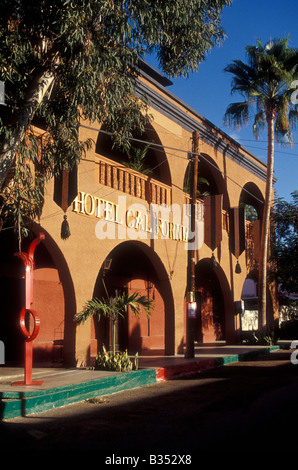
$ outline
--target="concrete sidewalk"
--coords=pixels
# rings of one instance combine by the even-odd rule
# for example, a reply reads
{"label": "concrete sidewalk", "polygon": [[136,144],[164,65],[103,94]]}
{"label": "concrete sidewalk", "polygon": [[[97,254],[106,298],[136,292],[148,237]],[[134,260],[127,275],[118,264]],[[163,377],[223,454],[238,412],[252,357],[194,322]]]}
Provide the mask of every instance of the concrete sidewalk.
{"label": "concrete sidewalk", "polygon": [[28,386],[20,385],[13,385],[13,383],[24,379],[24,368],[11,368],[4,366],[0,367],[0,420],[8,419],[46,411],[50,409],[63,406],[88,399],[156,383],[160,381],[183,377],[225,365],[234,362],[252,359],[258,356],[267,354],[279,348],[279,346],[269,347],[265,346],[222,345],[199,347],[195,349],[195,357],[187,360],[183,355],[167,356],[140,356],[139,361],[139,370],[125,373],[100,371],[85,369],[44,368],[33,368],[32,381],[44,381],[41,385]]}

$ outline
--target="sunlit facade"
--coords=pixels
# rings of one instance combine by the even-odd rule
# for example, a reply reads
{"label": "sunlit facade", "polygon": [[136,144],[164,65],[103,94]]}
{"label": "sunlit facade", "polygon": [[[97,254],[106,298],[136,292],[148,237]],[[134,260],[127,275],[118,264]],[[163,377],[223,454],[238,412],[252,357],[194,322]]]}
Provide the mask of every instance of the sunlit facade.
{"label": "sunlit facade", "polygon": [[[195,261],[195,298],[198,308],[193,322],[195,344],[205,344],[220,341],[240,343],[243,331],[241,307],[246,279],[254,280],[256,286],[260,243],[260,229],[265,191],[266,165],[176,97],[170,91],[170,83],[147,65],[141,73],[138,83],[138,94],[149,96],[152,119],[145,133],[131,141],[132,146],[141,149],[148,146],[143,162],[143,170],[133,169],[126,154],[113,148],[109,131],[99,124],[81,122],[81,138],[91,138],[94,143],[75,171],[47,184],[42,218],[34,224],[34,233],[44,232],[45,238],[35,250],[34,291],[33,307],[40,316],[40,333],[34,341],[34,361],[45,364],[92,365],[97,352],[111,341],[110,325],[106,319],[97,320],[93,318],[81,325],[76,325],[74,317],[89,299],[106,295],[114,296],[123,291],[138,292],[154,300],[154,309],[149,321],[145,314],[136,319],[131,313],[117,325],[117,347],[133,353],[173,355],[184,352],[186,339],[186,308],[190,230],[189,221],[190,154],[193,149],[193,131],[199,131],[199,179],[197,207],[197,231],[194,245]],[[1,317],[1,339],[4,343],[7,361],[19,363],[23,353],[23,339],[19,330],[18,319],[23,301],[22,267],[13,256],[18,244],[8,229],[1,232],[1,293],[3,313]],[[272,327],[279,313],[275,288],[273,284],[268,286],[268,322]],[[66,239],[61,239],[61,224],[66,214],[71,235]],[[254,206],[256,216],[253,222],[245,220],[244,205]],[[257,298],[257,288],[252,297]],[[22,249],[26,251],[26,241]]]}

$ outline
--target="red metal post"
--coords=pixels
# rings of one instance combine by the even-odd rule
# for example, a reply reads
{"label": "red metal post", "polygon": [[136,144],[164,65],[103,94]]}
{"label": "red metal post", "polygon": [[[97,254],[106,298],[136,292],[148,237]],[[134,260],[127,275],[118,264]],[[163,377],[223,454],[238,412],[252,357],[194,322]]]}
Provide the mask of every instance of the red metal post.
{"label": "red metal post", "polygon": [[[40,320],[36,312],[30,308],[33,302],[33,272],[35,267],[34,258],[34,252],[36,247],[45,237],[44,233],[40,232],[38,237],[34,239],[29,248],[28,253],[20,252],[14,254],[23,260],[25,268],[25,305],[20,314],[20,322],[21,330],[25,338],[25,346],[24,381],[19,382],[15,382],[11,385],[42,385],[44,381],[32,381],[33,348],[33,341],[39,333],[40,325]],[[32,333],[27,330],[26,323],[26,314],[32,315],[34,322],[34,327]]]}

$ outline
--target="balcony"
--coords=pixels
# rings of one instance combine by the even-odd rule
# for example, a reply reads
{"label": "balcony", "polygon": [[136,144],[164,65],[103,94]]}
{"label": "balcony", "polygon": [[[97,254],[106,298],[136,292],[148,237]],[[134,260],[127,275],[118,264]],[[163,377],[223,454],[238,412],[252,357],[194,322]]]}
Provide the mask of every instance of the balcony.
{"label": "balcony", "polygon": [[103,185],[127,194],[141,199],[149,203],[161,205],[162,204],[171,205],[172,201],[172,191],[171,187],[146,175],[145,175],[102,156],[96,155],[96,163],[98,166],[98,182]]}

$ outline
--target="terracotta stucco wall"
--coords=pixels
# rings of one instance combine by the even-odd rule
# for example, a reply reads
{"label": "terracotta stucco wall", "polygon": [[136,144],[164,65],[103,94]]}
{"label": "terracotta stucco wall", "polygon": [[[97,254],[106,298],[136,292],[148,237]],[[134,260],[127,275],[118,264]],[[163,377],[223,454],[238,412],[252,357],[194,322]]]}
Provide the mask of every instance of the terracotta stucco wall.
{"label": "terracotta stucco wall", "polygon": [[[43,213],[39,224],[54,241],[63,256],[73,284],[76,308],[73,314],[80,310],[86,301],[92,297],[97,277],[104,260],[115,247],[125,239],[118,239],[118,229],[124,228],[115,222],[107,222],[105,227],[112,238],[99,239],[96,235],[97,218],[93,215],[88,215],[82,211],[79,202],[76,213],[72,204],[68,209],[67,215],[71,233],[70,239],[64,240],[59,237],[63,213],[53,200],[53,181],[47,187]],[[173,335],[173,353],[177,352],[184,340],[185,332],[185,293],[187,277],[187,246],[186,242],[169,239],[151,239],[147,232],[147,239],[139,231],[137,241],[147,247],[148,257],[153,251],[163,268],[158,274],[161,282],[167,284],[172,299],[164,299],[166,310],[168,301],[173,302],[174,308],[174,332],[168,333]],[[192,150],[192,133],[161,112],[153,108],[151,112],[153,119],[151,124],[164,148],[163,158],[167,159],[171,177],[172,204],[178,204],[181,208],[187,202],[183,190],[184,177],[189,161],[186,153]],[[200,139],[199,146],[200,153],[211,160],[218,169],[211,169],[226,188],[227,194],[224,209],[238,206],[241,192],[244,185],[253,182],[264,196],[265,184],[264,180],[213,146]],[[226,305],[226,322],[227,336],[235,341],[239,332],[239,320],[233,311],[233,301],[240,300],[243,284],[247,275],[245,252],[241,254],[239,261],[243,271],[239,274],[235,274],[236,258],[229,252],[229,234],[226,226],[222,233],[221,247],[214,253],[218,262],[222,288],[227,287],[228,292],[224,292]],[[100,183],[99,176],[99,156],[95,153],[95,144],[79,165],[78,180],[79,191],[105,201],[118,205],[120,196],[122,204],[125,197],[126,209],[133,204],[141,204],[149,211],[149,202]],[[78,366],[88,363],[92,332],[92,320],[76,328],[75,355]],[[81,139],[92,137],[96,144],[100,127],[89,123],[83,123],[85,127],[81,127]],[[205,259],[211,259],[212,251],[204,243],[196,253],[196,262]],[[264,165],[245,151],[241,150],[244,160],[249,161],[264,170]],[[235,145],[210,127],[209,132],[225,142],[227,147]],[[190,114],[180,103],[176,104],[183,113]],[[170,102],[174,100],[165,96]],[[115,238],[112,237],[115,228]]]}

